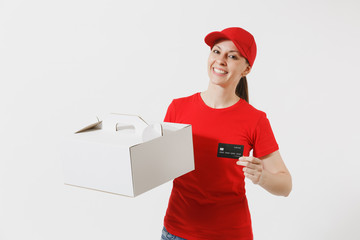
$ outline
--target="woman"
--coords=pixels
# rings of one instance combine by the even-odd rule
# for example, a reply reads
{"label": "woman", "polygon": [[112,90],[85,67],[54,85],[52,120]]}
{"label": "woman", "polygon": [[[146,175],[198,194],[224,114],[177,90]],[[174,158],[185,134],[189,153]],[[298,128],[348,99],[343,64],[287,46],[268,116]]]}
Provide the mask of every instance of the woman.
{"label": "woman", "polygon": [[[250,214],[245,193],[245,177],[249,178],[253,183],[259,185],[274,195],[288,196],[292,187],[291,177],[279,153],[279,148],[265,113],[250,105],[248,99],[246,75],[250,73],[256,56],[256,44],[252,34],[241,28],[227,28],[220,32],[212,32],[205,37],[205,43],[210,46],[211,50],[208,60],[208,73],[210,81],[206,91],[182,98],[174,99],[169,106],[164,121],[169,122],[192,124],[195,164],[195,170],[176,178],[173,182],[173,187],[164,221],[162,240],[173,239],[206,240],[245,239],[253,239]],[[253,156],[248,155],[253,148]]]}

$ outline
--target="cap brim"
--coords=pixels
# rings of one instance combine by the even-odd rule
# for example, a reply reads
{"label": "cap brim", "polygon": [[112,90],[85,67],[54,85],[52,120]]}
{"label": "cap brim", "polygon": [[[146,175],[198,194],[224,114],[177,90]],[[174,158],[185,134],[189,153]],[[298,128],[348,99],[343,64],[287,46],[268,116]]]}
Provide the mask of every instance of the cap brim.
{"label": "cap brim", "polygon": [[224,34],[220,32],[212,32],[210,33],[206,36],[204,40],[206,44],[212,48],[216,41],[220,40],[221,39],[229,39],[229,40],[231,39]]}

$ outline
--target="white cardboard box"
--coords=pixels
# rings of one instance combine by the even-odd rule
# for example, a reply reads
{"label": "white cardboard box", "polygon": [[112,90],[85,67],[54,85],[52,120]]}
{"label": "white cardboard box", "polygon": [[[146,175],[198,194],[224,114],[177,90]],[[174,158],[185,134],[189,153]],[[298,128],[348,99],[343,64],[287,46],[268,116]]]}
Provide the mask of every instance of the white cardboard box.
{"label": "white cardboard box", "polygon": [[164,123],[149,125],[138,116],[121,114],[111,114],[104,119],[87,126],[66,138],[62,148],[63,171],[65,184],[88,188],[106,192],[134,197],[177,177],[194,170],[194,160],[191,124]]}

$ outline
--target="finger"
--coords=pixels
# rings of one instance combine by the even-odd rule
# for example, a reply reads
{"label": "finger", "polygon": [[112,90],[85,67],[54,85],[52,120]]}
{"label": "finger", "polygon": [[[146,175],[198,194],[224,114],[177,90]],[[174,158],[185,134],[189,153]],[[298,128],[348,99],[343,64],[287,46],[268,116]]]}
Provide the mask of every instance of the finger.
{"label": "finger", "polygon": [[258,171],[262,171],[263,167],[262,164],[260,164],[248,163],[246,167],[250,169],[257,170]]}
{"label": "finger", "polygon": [[237,165],[246,166],[250,163],[249,162],[241,160],[240,160],[236,162]]}
{"label": "finger", "polygon": [[261,160],[257,158],[253,157],[252,158],[251,162],[255,164],[261,164]]}
{"label": "finger", "polygon": [[243,159],[254,164],[261,164],[261,160],[255,157],[251,156],[247,157],[246,157]]}
{"label": "finger", "polygon": [[242,156],[238,158],[240,159],[239,160],[247,161],[252,158],[250,157],[252,156]]}
{"label": "finger", "polygon": [[244,166],[247,166],[249,162],[248,158],[250,157],[243,156],[241,157],[239,157],[239,159],[236,163],[236,164]]}
{"label": "finger", "polygon": [[245,177],[249,179],[254,183],[256,182],[256,177],[253,175],[248,173],[244,173]]}
{"label": "finger", "polygon": [[250,179],[254,184],[258,184],[259,180],[259,176],[250,174],[246,172],[244,174],[246,178]]}
{"label": "finger", "polygon": [[250,162],[256,164],[261,164],[261,160],[252,156],[243,156],[239,158],[239,161],[246,162]]}
{"label": "finger", "polygon": [[244,173],[247,173],[252,175],[255,176],[259,174],[258,170],[247,168],[249,167],[244,167],[243,169]]}
{"label": "finger", "polygon": [[239,160],[235,163],[242,166],[247,166],[248,164],[248,160],[247,162],[246,157],[242,156],[243,157],[239,157]]}

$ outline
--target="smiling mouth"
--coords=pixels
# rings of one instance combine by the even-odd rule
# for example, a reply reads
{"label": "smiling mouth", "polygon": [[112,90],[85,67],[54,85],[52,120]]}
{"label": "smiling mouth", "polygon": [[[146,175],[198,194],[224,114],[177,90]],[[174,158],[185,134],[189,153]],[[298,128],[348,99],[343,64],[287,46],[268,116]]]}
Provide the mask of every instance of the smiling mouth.
{"label": "smiling mouth", "polygon": [[213,71],[216,73],[221,74],[227,74],[228,72],[222,70],[217,68],[213,67]]}

